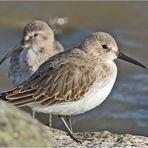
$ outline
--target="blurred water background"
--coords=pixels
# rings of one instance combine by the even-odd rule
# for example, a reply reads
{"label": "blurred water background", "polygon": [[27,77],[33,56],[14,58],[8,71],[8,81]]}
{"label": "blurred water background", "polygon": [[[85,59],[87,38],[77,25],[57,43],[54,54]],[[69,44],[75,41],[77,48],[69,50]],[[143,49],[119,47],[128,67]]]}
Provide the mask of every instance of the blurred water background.
{"label": "blurred water background", "polygon": [[[66,17],[67,24],[60,26],[61,33],[57,35],[58,40],[64,45],[66,50],[78,46],[82,39],[92,32],[99,31],[105,31],[110,33],[115,37],[120,50],[148,66],[148,2],[62,2],[0,2],[0,58],[9,50],[19,43],[21,39],[24,26],[31,21],[35,19],[41,19],[47,21],[59,17]],[[107,130],[118,133],[129,133],[148,136],[148,72],[141,68],[125,62],[123,61],[117,61],[118,69],[118,77],[115,85],[111,93],[105,101],[98,107],[84,114],[75,116],[72,120],[75,131],[96,131]],[[9,61],[8,61],[0,65],[0,92],[12,87],[7,76]],[[47,115],[39,114],[36,116],[42,121],[46,123],[48,120]],[[60,122],[57,118],[54,118],[54,127],[59,128],[63,128]]]}

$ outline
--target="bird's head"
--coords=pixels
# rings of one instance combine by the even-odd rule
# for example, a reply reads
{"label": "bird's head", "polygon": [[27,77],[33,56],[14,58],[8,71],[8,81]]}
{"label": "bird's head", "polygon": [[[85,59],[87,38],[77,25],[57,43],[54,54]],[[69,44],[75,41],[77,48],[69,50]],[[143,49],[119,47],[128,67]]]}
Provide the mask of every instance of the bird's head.
{"label": "bird's head", "polygon": [[54,40],[54,33],[47,23],[43,21],[38,20],[34,20],[36,21],[33,21],[25,26],[23,34],[22,42],[21,42],[24,47],[27,48],[34,47],[41,48],[45,48],[48,47],[49,49],[51,45],[52,47]]}
{"label": "bird's head", "polygon": [[100,60],[102,60],[106,62],[111,62],[116,59],[121,59],[137,65],[146,69],[147,69],[144,65],[137,61],[129,57],[124,54],[119,50],[117,45],[116,42],[112,36],[107,33],[103,32],[97,32],[92,34],[85,39],[80,46],[80,48],[86,52],[91,56],[97,57]]}

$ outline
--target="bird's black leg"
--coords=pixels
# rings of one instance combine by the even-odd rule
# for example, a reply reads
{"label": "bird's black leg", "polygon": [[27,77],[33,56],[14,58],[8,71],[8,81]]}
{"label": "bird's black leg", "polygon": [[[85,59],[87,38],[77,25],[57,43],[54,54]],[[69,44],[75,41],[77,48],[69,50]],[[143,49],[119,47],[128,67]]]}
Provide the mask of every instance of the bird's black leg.
{"label": "bird's black leg", "polygon": [[63,116],[59,116],[60,119],[62,123],[63,123],[67,130],[69,135],[72,139],[78,143],[81,143],[81,141],[77,139],[73,136],[73,134],[71,130],[67,124]]}
{"label": "bird's black leg", "polygon": [[67,115],[66,118],[70,129],[73,134],[72,122],[71,120],[71,116]]}

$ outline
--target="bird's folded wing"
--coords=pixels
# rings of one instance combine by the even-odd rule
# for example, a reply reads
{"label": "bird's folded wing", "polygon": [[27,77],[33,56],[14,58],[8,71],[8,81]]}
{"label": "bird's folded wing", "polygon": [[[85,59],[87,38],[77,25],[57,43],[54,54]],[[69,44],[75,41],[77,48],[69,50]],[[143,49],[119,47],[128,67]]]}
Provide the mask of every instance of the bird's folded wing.
{"label": "bird's folded wing", "polygon": [[1,93],[1,98],[17,106],[25,106],[31,103],[38,103],[44,105],[51,105],[67,101],[71,102],[72,101],[76,101],[80,99],[88,89],[91,84],[95,81],[95,75],[92,68],[88,66],[74,64],[74,63],[67,62],[67,63],[60,64],[59,66],[55,67],[49,67],[45,70],[41,71],[37,71],[30,79],[21,85],[12,90],[9,91],[2,94]]}

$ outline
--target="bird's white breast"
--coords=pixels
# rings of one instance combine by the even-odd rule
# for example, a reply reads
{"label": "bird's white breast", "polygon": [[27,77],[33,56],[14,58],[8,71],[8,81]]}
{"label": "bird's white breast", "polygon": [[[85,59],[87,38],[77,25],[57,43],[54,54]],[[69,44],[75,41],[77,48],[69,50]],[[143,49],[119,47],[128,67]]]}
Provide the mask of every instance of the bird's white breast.
{"label": "bird's white breast", "polygon": [[28,71],[30,72],[28,73],[32,73],[35,72],[38,68],[39,65],[38,62],[39,64],[38,57],[39,56],[37,52],[35,52],[36,50],[32,48],[28,49],[24,49],[21,53],[19,59],[21,67],[22,66]]}
{"label": "bird's white breast", "polygon": [[[41,63],[40,63],[38,58],[39,58],[37,53],[35,49],[29,48],[31,49],[26,49],[24,48],[20,54],[14,59],[18,61],[11,61],[10,67],[9,70],[9,77],[11,81],[14,85],[16,85],[20,84],[26,80],[37,70]],[[17,65],[14,64],[17,63]]]}
{"label": "bird's white breast", "polygon": [[114,84],[116,77],[117,73],[117,69],[115,63],[112,62],[110,66],[111,66],[112,70],[112,74],[108,77],[108,82],[105,86],[101,87],[100,79],[98,80],[97,78],[95,81],[90,87],[88,91],[86,92],[84,96],[77,101],[75,102],[69,102],[61,103],[56,105],[48,106],[44,106],[37,104],[32,106],[33,109],[37,111],[42,112],[54,114],[61,115],[71,115],[80,114],[90,110],[94,108],[103,102],[109,94]]}

